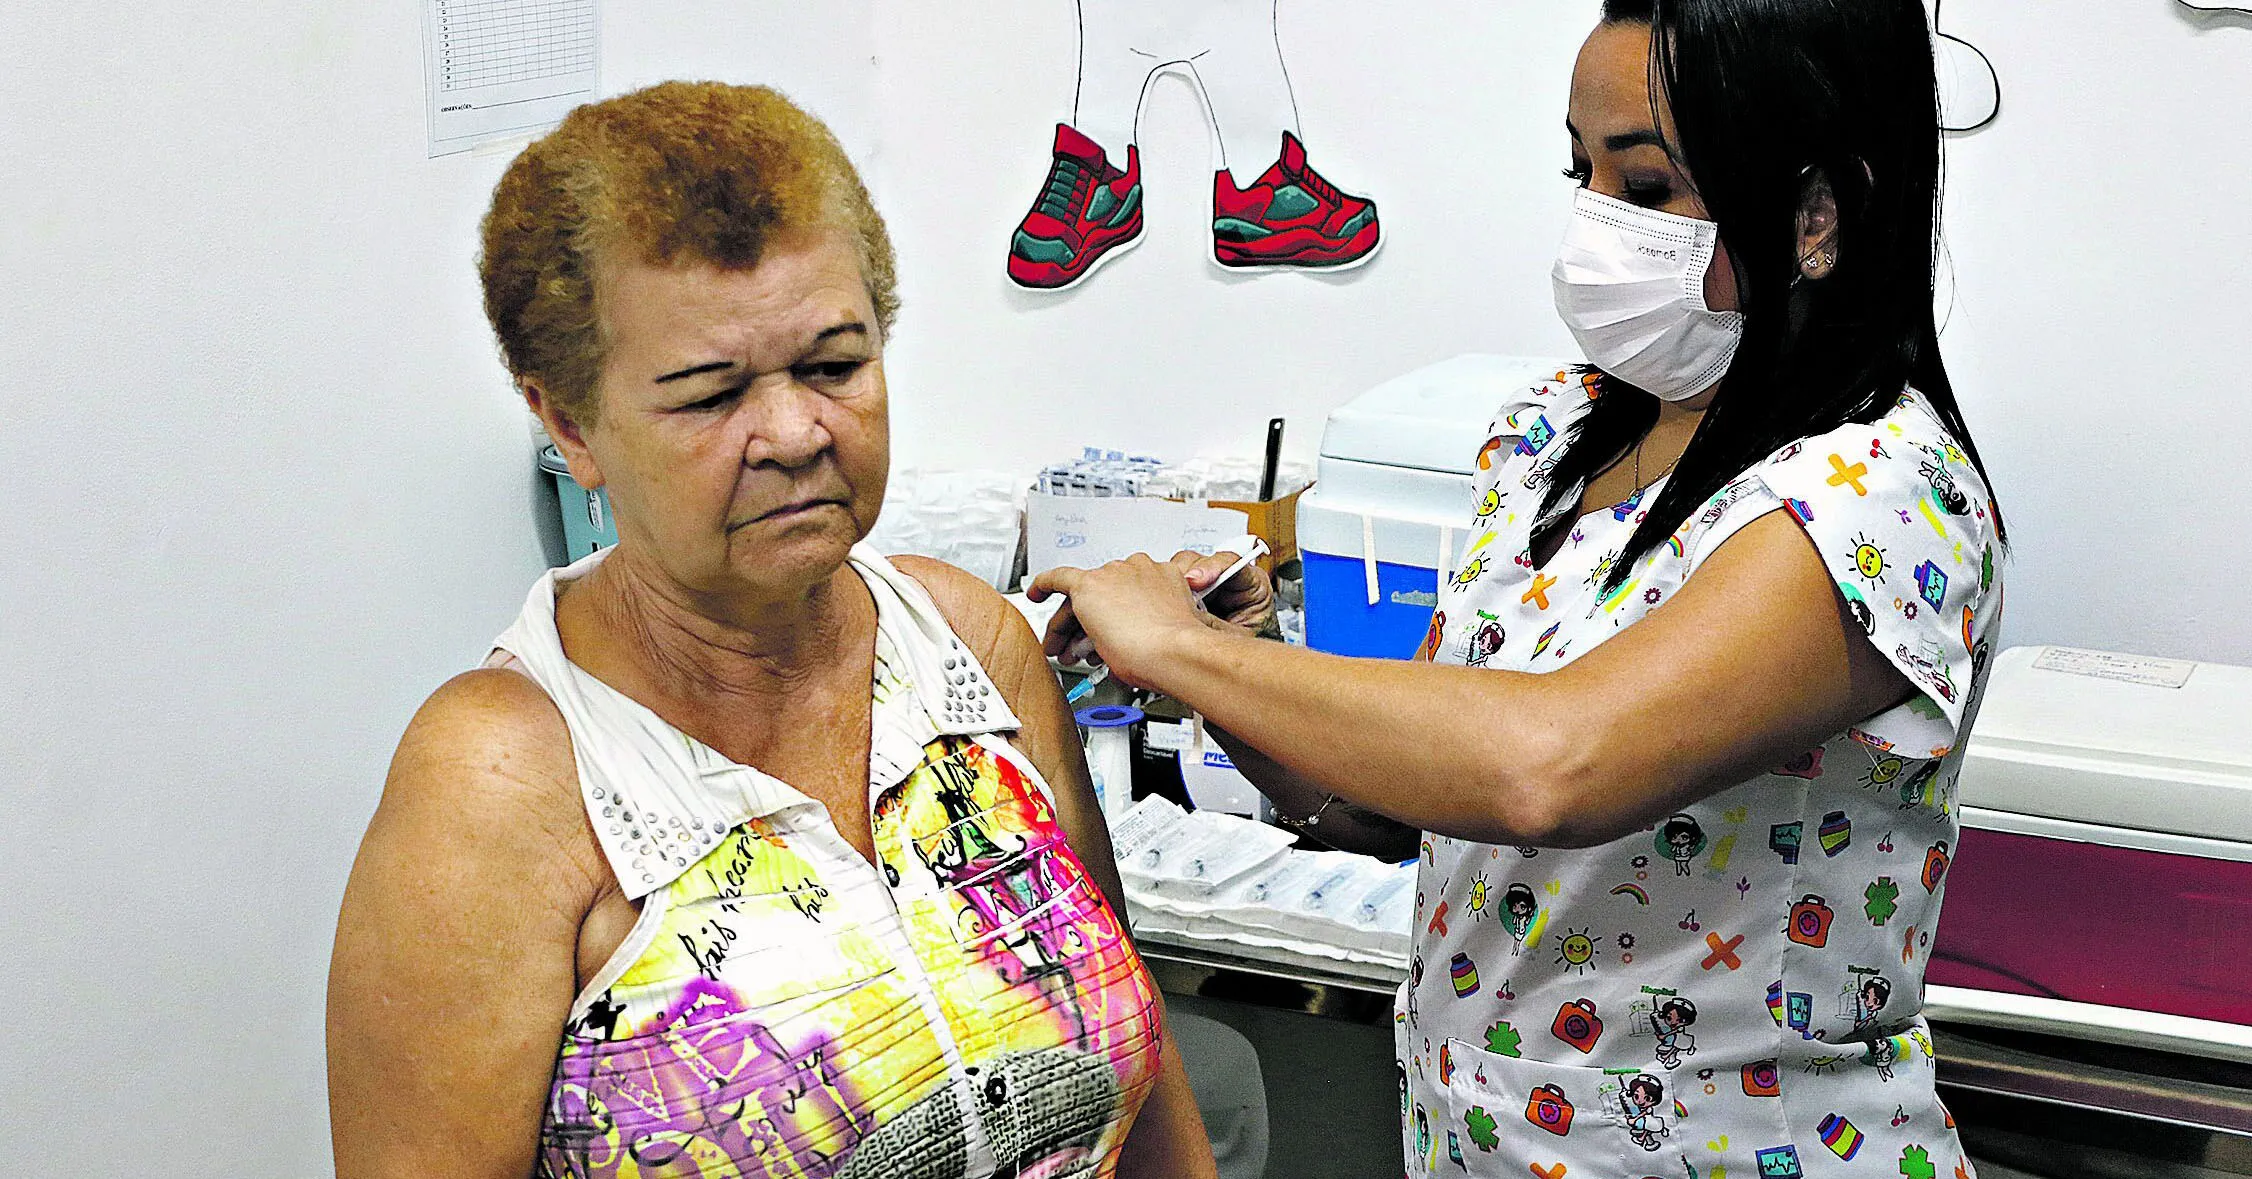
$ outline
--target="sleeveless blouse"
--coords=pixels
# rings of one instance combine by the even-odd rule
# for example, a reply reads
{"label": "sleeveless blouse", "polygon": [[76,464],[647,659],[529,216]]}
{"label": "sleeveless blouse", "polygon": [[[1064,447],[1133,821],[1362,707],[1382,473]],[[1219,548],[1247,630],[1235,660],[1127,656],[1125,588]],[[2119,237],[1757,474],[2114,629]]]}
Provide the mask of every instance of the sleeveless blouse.
{"label": "sleeveless blouse", "polygon": [[1116,914],[1065,841],[1046,785],[1029,760],[1002,737],[1020,724],[920,585],[863,544],[850,557],[878,606],[868,798],[879,864],[870,864],[839,834],[824,805],[757,769],[731,761],[568,661],[555,628],[556,585],[591,572],[604,552],[542,577],[487,664],[521,669],[553,698],[570,730],[582,798],[608,863],[641,914],[623,944],[576,998],[564,1028],[540,1136],[541,1176],[894,1177],[905,1179],[1108,1175],[1159,1064],[1155,991]]}

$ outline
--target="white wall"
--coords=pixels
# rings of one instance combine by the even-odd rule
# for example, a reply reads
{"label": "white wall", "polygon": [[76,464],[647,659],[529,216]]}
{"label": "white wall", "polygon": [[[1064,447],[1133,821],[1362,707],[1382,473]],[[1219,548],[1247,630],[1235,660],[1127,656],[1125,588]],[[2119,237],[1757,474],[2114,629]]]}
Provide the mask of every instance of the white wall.
{"label": "white wall", "polygon": [[1988,50],[2003,80],[2002,116],[1990,130],[1955,142],[1950,154],[1949,238],[1960,292],[1944,342],[1972,425],[1993,469],[2019,552],[2010,584],[2006,641],[2065,643],[2252,665],[2252,608],[2242,591],[2245,537],[2252,534],[2252,369],[2252,219],[2252,15],[2191,13],[2169,0],[2082,0],[2036,6],[2010,0],[1950,0],[1943,12],[1951,30]]}
{"label": "white wall", "polygon": [[1551,310],[1546,274],[1570,195],[1561,125],[1572,57],[1597,8],[1593,0],[1525,5],[1452,0],[1386,9],[1382,20],[1354,0],[1282,0],[1278,19],[1312,164],[1333,182],[1378,202],[1387,242],[1366,267],[1338,276],[1226,274],[1209,261],[1213,162],[1195,92],[1179,78],[1160,79],[1144,108],[1141,142],[1146,192],[1145,241],[1087,283],[1062,295],[1020,291],[1003,277],[1010,233],[1045,179],[1054,124],[1070,113],[1077,32],[1070,0],[990,0],[965,17],[959,7],[887,3],[880,28],[882,145],[877,195],[900,246],[905,312],[889,358],[900,463],[978,460],[1035,468],[1093,442],[1182,457],[1201,452],[1257,452],[1270,416],[1291,418],[1290,450],[1311,459],[1328,409],[1385,378],[1461,351],[1511,349],[1561,355],[1571,342]]}
{"label": "white wall", "polygon": [[418,32],[405,6],[159,6],[132,14],[60,2],[13,7],[5,33],[0,312],[0,481],[12,542],[0,559],[0,934],[9,966],[0,1125],[26,1151],[10,1169],[83,1168],[102,1173],[308,1175],[325,1164],[321,991],[337,896],[397,732],[421,694],[469,659],[539,567],[519,419],[498,395],[468,260],[475,218],[499,159],[423,160]]}
{"label": "white wall", "polygon": [[[0,829],[0,1138],[15,1144],[4,1171],[300,1178],[328,1171],[322,996],[337,901],[394,743],[416,703],[508,623],[542,565],[526,431],[484,326],[472,264],[476,225],[505,154],[427,159],[415,6],[256,3],[119,10],[35,0],[11,6],[0,35],[0,464]],[[818,17],[750,20],[738,4],[646,1],[608,7],[609,79],[640,80],[682,72],[780,78],[864,140],[869,130],[865,4],[794,6]]]}
{"label": "white wall", "polygon": [[[1360,0],[1280,0],[1279,24],[1314,164],[1333,181],[1378,200],[1388,240],[1372,265],[1342,277],[1230,277],[1206,262],[1211,163],[1191,91],[1175,80],[1159,84],[1143,117],[1148,239],[1082,287],[1059,296],[1017,292],[1002,277],[1009,232],[1041,184],[1053,122],[1070,111],[1076,26],[1068,0],[989,0],[978,5],[879,4],[879,200],[899,241],[907,307],[890,359],[900,462],[1037,466],[1093,442],[1173,456],[1256,448],[1269,415],[1290,416],[1292,451],[1310,457],[1328,409],[1391,374],[1465,350],[1551,355],[1571,348],[1550,307],[1547,272],[1568,197],[1563,119],[1571,57],[1596,12],[1594,0],[1500,4],[1450,0],[1376,8]],[[2252,134],[2252,17],[2191,14],[2170,0],[1951,0],[1946,28],[1987,50],[2002,76],[2003,112],[1991,129],[1952,141],[1948,238],[1960,281],[1944,343],[1968,417],[1994,473],[2019,552],[2011,573],[2008,642],[2060,642],[2252,664],[2252,622],[2235,571],[2252,516],[2244,456],[2252,447],[2244,353],[2252,334]]]}
{"label": "white wall", "polygon": [[[335,903],[391,746],[416,701],[504,625],[541,561],[522,431],[482,324],[470,263],[476,220],[504,154],[425,159],[418,32],[412,6],[251,4],[132,14],[38,0],[9,9],[0,110],[0,494],[11,540],[0,562],[0,1002],[0,1137],[101,1172],[298,1177],[326,1168],[320,999]],[[1388,375],[1462,350],[1563,350],[1544,279],[1566,198],[1560,121],[1570,57],[1594,3],[1443,1],[1384,9],[1350,0],[1283,0],[1283,33],[1316,166],[1381,203],[1390,239],[1377,263],[1347,278],[1219,276],[1204,260],[1210,161],[1188,91],[1162,85],[1145,122],[1150,240],[1078,293],[1022,295],[1001,278],[1007,235],[1041,179],[1052,124],[1068,106],[1074,29],[1068,0],[750,6],[726,0],[643,0],[607,6],[607,85],[691,75],[775,81],[830,118],[868,169],[900,243],[908,306],[892,358],[900,461],[1030,468],[1087,440],[1175,454],[1253,447],[1269,414],[1290,415],[1295,452],[1310,454],[1327,408]],[[1948,346],[2019,535],[2011,636],[2252,663],[2252,624],[2232,593],[2233,542],[2252,526],[2241,354],[2252,293],[2252,169],[2241,114],[2252,107],[2252,27],[2194,23],[2160,0],[1954,0],[1949,21],[2002,63],[2006,109],[1994,129],[1954,145],[1954,256],[1963,281]]]}

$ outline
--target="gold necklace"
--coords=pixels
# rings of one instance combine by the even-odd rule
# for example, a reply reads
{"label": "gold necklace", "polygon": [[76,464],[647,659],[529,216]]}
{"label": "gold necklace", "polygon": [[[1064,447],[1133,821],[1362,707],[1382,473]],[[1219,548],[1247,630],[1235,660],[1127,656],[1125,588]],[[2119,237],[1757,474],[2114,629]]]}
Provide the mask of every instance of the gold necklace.
{"label": "gold necklace", "polygon": [[[1643,449],[1647,441],[1647,435],[1636,444],[1633,457],[1635,486],[1634,495],[1639,497],[1649,485],[1643,482],[1641,461]],[[1653,480],[1665,478],[1679,462],[1681,456],[1677,454]]]}

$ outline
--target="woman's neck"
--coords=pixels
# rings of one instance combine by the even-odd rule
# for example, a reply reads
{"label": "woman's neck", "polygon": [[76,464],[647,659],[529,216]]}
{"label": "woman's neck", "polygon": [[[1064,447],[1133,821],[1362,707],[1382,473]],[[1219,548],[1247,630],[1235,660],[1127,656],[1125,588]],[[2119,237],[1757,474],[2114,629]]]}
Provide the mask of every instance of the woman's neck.
{"label": "woman's neck", "polygon": [[1645,478],[1653,482],[1659,470],[1670,469],[1687,448],[1712,400],[1712,390],[1697,397],[1678,402],[1661,402],[1657,417],[1641,443],[1644,452],[1641,459],[1645,467]]}
{"label": "woman's neck", "polygon": [[857,575],[844,565],[820,584],[767,597],[748,592],[729,594],[700,593],[677,584],[663,573],[623,551],[615,552],[557,603],[557,628],[574,660],[603,678],[622,673],[661,696],[682,701],[774,696],[787,693],[835,666],[835,656],[849,638],[873,623],[874,603]]}

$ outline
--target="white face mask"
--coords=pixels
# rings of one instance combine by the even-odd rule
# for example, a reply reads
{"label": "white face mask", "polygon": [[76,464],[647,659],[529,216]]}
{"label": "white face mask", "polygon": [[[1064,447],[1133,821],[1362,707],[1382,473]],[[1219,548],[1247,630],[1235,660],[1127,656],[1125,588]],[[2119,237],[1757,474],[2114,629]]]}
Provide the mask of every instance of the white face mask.
{"label": "white face mask", "polygon": [[1743,315],[1710,311],[1704,301],[1704,280],[1718,245],[1717,226],[1711,222],[1645,209],[1583,188],[1576,193],[1572,220],[1552,272],[1556,308],[1592,365],[1668,401],[1688,400],[1710,388],[1725,375],[1743,335]]}

